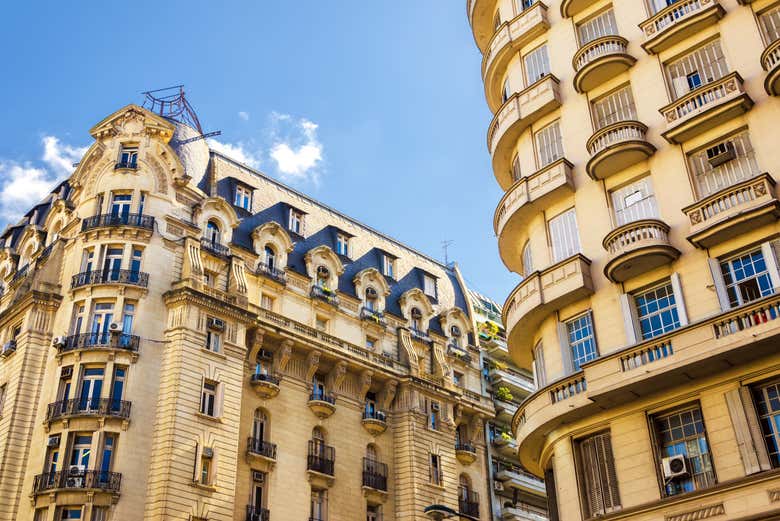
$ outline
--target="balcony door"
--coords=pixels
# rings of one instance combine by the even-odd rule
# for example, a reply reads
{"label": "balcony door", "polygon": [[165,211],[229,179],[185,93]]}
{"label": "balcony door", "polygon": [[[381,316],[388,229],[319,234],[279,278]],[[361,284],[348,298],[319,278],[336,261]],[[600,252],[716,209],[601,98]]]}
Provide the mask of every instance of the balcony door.
{"label": "balcony door", "polygon": [[88,435],[76,434],[71,451],[71,455],[69,463],[72,466],[79,466],[82,470],[86,470],[88,468],[91,452],[92,436]]}
{"label": "balcony door", "polygon": [[104,280],[108,280],[115,281],[119,280],[123,254],[123,248],[110,247],[106,250],[103,268],[103,276]]}
{"label": "balcony door", "polygon": [[252,520],[262,521],[261,513],[264,506],[265,493],[264,488],[265,474],[263,474],[263,480],[254,480],[253,482],[251,504],[254,510],[254,516]]}
{"label": "balcony door", "polygon": [[91,326],[92,339],[92,343],[99,344],[107,343],[109,332],[109,327],[113,319],[113,311],[114,305],[112,302],[95,303]]}
{"label": "balcony door", "polygon": [[104,368],[87,367],[83,369],[81,387],[79,397],[79,410],[84,411],[90,410],[95,412],[99,408],[104,376]]}
{"label": "balcony door", "polygon": [[259,409],[255,411],[252,431],[253,439],[259,442],[264,441],[266,435],[267,415],[261,410]]}
{"label": "balcony door", "polygon": [[98,482],[106,486],[109,482],[110,473],[112,468],[113,454],[115,449],[116,435],[108,434],[104,437],[101,458],[99,478]]}
{"label": "balcony door", "polygon": [[121,410],[121,406],[125,384],[127,369],[124,367],[115,367],[114,372],[111,389],[110,403],[112,412],[118,412]]}
{"label": "balcony door", "polygon": [[120,220],[123,222],[127,222],[130,212],[132,200],[132,194],[119,194],[116,193],[112,194],[111,213],[112,220]]}

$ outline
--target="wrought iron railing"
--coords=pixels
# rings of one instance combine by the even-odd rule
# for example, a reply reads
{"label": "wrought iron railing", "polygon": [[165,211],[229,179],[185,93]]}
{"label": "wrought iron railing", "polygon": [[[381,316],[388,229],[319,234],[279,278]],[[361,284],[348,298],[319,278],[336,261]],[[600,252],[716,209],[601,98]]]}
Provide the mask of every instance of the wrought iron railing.
{"label": "wrought iron railing", "polygon": [[230,257],[230,248],[227,246],[218,242],[209,239],[204,236],[201,240],[201,249],[220,257]]}
{"label": "wrought iron railing", "polygon": [[387,323],[385,318],[383,312],[371,309],[367,307],[363,306],[360,311],[360,317],[362,320],[366,320],[374,322],[379,325],[385,327]]}
{"label": "wrought iron railing", "polygon": [[364,457],[363,460],[362,483],[363,486],[382,491],[387,491],[387,474],[388,468],[386,464],[373,459]]}
{"label": "wrought iron railing", "polygon": [[477,491],[465,490],[461,490],[459,493],[459,514],[475,518],[479,518],[479,499]]}
{"label": "wrought iron railing", "polygon": [[264,508],[259,508],[252,505],[248,505],[247,510],[246,521],[270,521],[270,513],[268,509]]}
{"label": "wrought iron railing", "polygon": [[476,454],[476,448],[472,443],[464,442],[457,442],[455,445],[455,450],[458,451],[467,452],[471,453]]}
{"label": "wrought iron railing", "polygon": [[249,437],[247,443],[247,449],[249,453],[260,455],[270,459],[276,459],[276,454],[277,448],[276,444],[260,439],[253,437]]}
{"label": "wrought iron railing", "polygon": [[373,420],[377,421],[386,422],[386,413],[382,411],[378,410],[364,410],[362,417],[363,420]]}
{"label": "wrought iron railing", "polygon": [[328,289],[317,285],[313,285],[311,289],[310,294],[311,297],[324,301],[331,305],[337,307],[341,304],[338,296],[334,290]]}
{"label": "wrought iron railing", "polygon": [[26,277],[29,272],[29,263],[18,269],[13,276],[10,282],[11,285],[14,285],[25,277]]}
{"label": "wrought iron railing", "polygon": [[111,269],[107,270],[95,270],[82,272],[77,274],[72,277],[71,284],[72,289],[88,285],[105,284],[115,283],[139,286],[144,288],[148,286],[149,274],[144,272],[122,269]]}
{"label": "wrought iron railing", "polygon": [[130,418],[131,402],[127,401],[107,398],[78,398],[58,401],[49,404],[47,408],[46,421],[52,421],[57,419],[81,416],[114,417],[125,419]]}
{"label": "wrought iron railing", "polygon": [[335,400],[336,402],[335,395],[323,391],[315,390],[310,394],[309,401],[320,401],[328,403],[335,406]]}
{"label": "wrought iron railing", "polygon": [[116,334],[108,332],[95,332],[93,333],[86,333],[68,336],[64,338],[64,343],[57,345],[60,352],[65,352],[79,349],[100,348],[106,348],[121,349],[134,352],[138,351],[140,342],[140,338],[136,335],[124,334],[125,333]]}
{"label": "wrought iron railing", "polygon": [[115,169],[136,169],[138,168],[136,159],[132,161],[120,161],[115,164]]}
{"label": "wrought iron railing", "polygon": [[309,440],[308,446],[307,469],[313,471],[332,476],[334,474],[335,452],[334,448],[326,445],[322,442],[317,440]]}
{"label": "wrought iron railing", "polygon": [[120,489],[122,474],[116,472],[89,470],[83,470],[75,468],[71,468],[63,471],[49,472],[34,476],[33,491],[36,494],[57,489],[95,489],[118,493]]}
{"label": "wrought iron railing", "polygon": [[81,231],[86,231],[94,228],[118,226],[125,226],[136,227],[153,230],[155,221],[153,216],[138,214],[99,214],[83,219]]}
{"label": "wrought iron railing", "polygon": [[267,277],[278,282],[282,284],[286,284],[287,282],[286,272],[271,266],[264,262],[260,262],[257,267],[256,273],[261,276]]}
{"label": "wrought iron railing", "polygon": [[281,379],[279,375],[274,374],[254,373],[251,377],[251,383],[262,382],[267,382],[275,385],[279,385]]}

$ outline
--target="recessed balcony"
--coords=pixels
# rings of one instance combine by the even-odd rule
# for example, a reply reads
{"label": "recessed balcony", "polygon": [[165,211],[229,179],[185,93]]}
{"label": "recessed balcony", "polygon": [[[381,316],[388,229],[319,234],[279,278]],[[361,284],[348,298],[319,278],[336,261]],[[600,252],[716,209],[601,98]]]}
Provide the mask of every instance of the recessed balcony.
{"label": "recessed balcony", "polygon": [[310,409],[318,418],[323,419],[331,416],[335,411],[335,397],[333,394],[329,393],[315,391],[311,393],[308,402],[308,406]]}
{"label": "recessed balcony", "polygon": [[114,494],[119,494],[122,477],[121,473],[105,471],[87,470],[78,465],[71,465],[66,470],[39,474],[34,477],[33,490],[34,495],[59,491],[107,492]]}
{"label": "recessed balcony", "polygon": [[139,287],[144,288],[148,287],[149,274],[133,270],[117,269],[115,270],[112,269],[108,270],[95,270],[82,272],[73,276],[71,280],[71,289],[75,289],[86,286],[113,284]]}
{"label": "recessed balcony", "polygon": [[115,227],[128,227],[139,228],[151,231],[154,229],[155,220],[153,216],[138,214],[99,214],[83,219],[81,230],[83,232],[98,228]]}
{"label": "recessed balcony", "polygon": [[502,464],[497,465],[495,469],[495,479],[504,483],[505,488],[510,488],[540,496],[544,496],[546,492],[545,486],[542,480],[526,471],[521,466]]}
{"label": "recessed balcony", "polygon": [[525,505],[517,505],[513,506],[503,506],[501,513],[501,521],[548,521],[549,519],[544,510]]}
{"label": "recessed balcony", "polygon": [[477,458],[477,451],[475,446],[471,443],[459,442],[455,446],[456,457],[461,464],[465,465],[469,465],[475,462]]}
{"label": "recessed balcony", "polygon": [[517,449],[517,444],[515,439],[510,436],[505,437],[499,436],[492,441],[494,447],[501,455],[505,457],[512,458],[516,457]]}
{"label": "recessed balcony", "polygon": [[483,57],[482,66],[482,73],[486,98],[490,107],[494,112],[501,104],[502,78],[511,59],[518,53],[521,48],[545,32],[549,27],[547,12],[547,6],[538,0],[511,20],[502,24],[493,36]]}
{"label": "recessed balcony", "polygon": [[628,42],[624,37],[614,35],[601,37],[589,42],[579,49],[572,61],[575,72],[573,83],[578,93],[585,93],[626,71],[634,65],[636,59],[627,52]]}
{"label": "recessed balcony", "polygon": [[644,50],[650,54],[657,54],[669,48],[675,44],[699,32],[705,28],[716,24],[725,15],[725,11],[718,0],[681,0],[671,4],[640,24],[640,28],[646,37],[642,46]]}
{"label": "recessed balcony", "polygon": [[512,183],[510,169],[512,152],[519,136],[526,129],[541,118],[549,114],[561,106],[561,99],[558,79],[551,75],[546,75],[523,91],[513,94],[501,107],[495,115],[488,130],[487,142],[489,150],[493,159],[493,169],[499,183],[504,190],[508,190]]}
{"label": "recessed balcony", "polygon": [[780,38],[771,43],[763,52],[761,58],[761,63],[764,70],[768,72],[764,82],[764,86],[767,93],[772,96],[776,96],[780,95]]}
{"label": "recessed balcony", "polygon": [[522,238],[526,232],[528,221],[531,216],[575,193],[572,172],[573,166],[566,159],[561,159],[528,176],[523,177],[514,183],[501,199],[494,214],[494,231],[498,239],[499,251],[504,263],[511,271],[522,272],[521,258]]}
{"label": "recessed balcony", "polygon": [[775,181],[767,172],[756,177],[743,181],[713,194],[683,209],[692,224],[688,240],[694,245],[700,248],[709,248],[748,231],[768,223],[777,221],[780,217],[780,204],[775,193]]}
{"label": "recessed balcony", "polygon": [[646,219],[628,223],[617,228],[608,234],[603,241],[603,246],[609,255],[604,270],[605,276],[613,282],[623,282],[633,277],[674,261],[679,256],[680,252],[672,246],[669,240],[669,225],[657,219]]}
{"label": "recessed balcony", "polygon": [[587,173],[593,180],[601,180],[649,158],[657,150],[646,138],[647,126],[637,121],[621,121],[607,126],[598,130],[587,142],[587,149],[591,157],[586,166]]}
{"label": "recessed balcony", "polygon": [[508,367],[499,368],[495,367],[489,370],[488,376],[491,384],[494,388],[501,387],[509,387],[514,398],[521,399],[535,390],[534,384],[531,378]]}
{"label": "recessed balcony", "polygon": [[753,105],[753,101],[745,91],[742,78],[736,71],[716,81],[704,85],[688,93],[659,110],[665,118],[667,129],[662,135],[669,143],[680,144],[738,116],[747,112]]}
{"label": "recessed balcony", "polygon": [[387,427],[386,415],[384,412],[376,410],[364,410],[361,422],[366,431],[373,436],[376,436],[386,431]]}
{"label": "recessed balcony", "polygon": [[278,395],[280,391],[280,376],[272,374],[255,373],[251,375],[250,382],[258,396],[264,399],[269,399]]}
{"label": "recessed balcony", "polygon": [[513,291],[508,298],[503,308],[503,321],[506,326],[511,357],[519,367],[532,370],[531,346],[532,337],[540,324],[549,314],[558,309],[581,299],[593,293],[594,289],[590,269],[591,261],[579,253],[541,271],[534,272],[524,279]]}

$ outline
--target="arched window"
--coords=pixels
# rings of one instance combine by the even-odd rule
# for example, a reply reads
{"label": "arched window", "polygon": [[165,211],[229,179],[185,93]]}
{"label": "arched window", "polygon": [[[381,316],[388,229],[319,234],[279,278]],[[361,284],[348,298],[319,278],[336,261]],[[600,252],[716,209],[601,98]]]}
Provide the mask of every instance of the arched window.
{"label": "arched window", "polygon": [[461,474],[459,478],[459,496],[461,500],[467,501],[471,501],[471,493],[472,487],[470,478],[465,474]]}
{"label": "arched window", "polygon": [[266,245],[264,249],[265,257],[265,262],[267,266],[270,270],[274,270],[276,267],[276,255],[274,249],[270,245]]}
{"label": "arched window", "polygon": [[419,308],[415,307],[411,309],[411,325],[414,330],[418,331],[422,331],[422,314]]}
{"label": "arched window", "polygon": [[323,457],[325,454],[325,444],[326,440],[325,438],[325,434],[321,427],[317,426],[312,430],[312,451],[314,456],[319,457]]}
{"label": "arched window", "polygon": [[368,444],[366,448],[366,459],[370,461],[378,461],[378,454],[377,447],[373,444]]}
{"label": "arched window", "polygon": [[316,268],[316,285],[322,288],[327,288],[330,275],[329,269],[326,267],[321,265]]}
{"label": "arched window", "polygon": [[522,251],[522,260],[523,276],[526,277],[530,275],[533,271],[533,265],[531,249],[530,245],[530,241],[526,241]]}
{"label": "arched window", "polygon": [[220,229],[217,223],[213,220],[209,220],[207,224],[206,236],[207,240],[214,244],[221,244],[221,234]]}
{"label": "arched window", "polygon": [[254,413],[252,436],[254,440],[261,441],[265,441],[268,434],[268,416],[264,410],[257,408]]}
{"label": "arched window", "polygon": [[366,308],[372,311],[377,311],[378,294],[376,290],[372,287],[367,287],[365,291],[365,304],[364,304]]}
{"label": "arched window", "polygon": [[469,444],[468,434],[467,429],[467,425],[461,424],[456,427],[455,436],[456,450],[464,446]]}

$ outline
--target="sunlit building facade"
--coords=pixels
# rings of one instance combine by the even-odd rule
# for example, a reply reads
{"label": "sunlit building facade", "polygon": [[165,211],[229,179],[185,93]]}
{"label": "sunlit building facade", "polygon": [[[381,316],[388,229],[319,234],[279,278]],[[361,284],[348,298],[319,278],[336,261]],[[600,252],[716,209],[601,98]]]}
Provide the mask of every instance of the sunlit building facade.
{"label": "sunlit building facade", "polygon": [[521,465],[546,482],[549,519],[568,521],[596,518],[657,521],[780,519],[780,355],[779,204],[775,178],[780,167],[776,130],[780,115],[780,4],[775,0],[554,0],[467,0],[467,14],[482,60],[485,95],[493,117],[486,134],[494,176],[505,193],[494,213],[494,227],[503,263],[522,278],[502,306],[509,353],[519,367],[533,372],[537,389],[518,406],[511,422]]}
{"label": "sunlit building facade", "polygon": [[469,519],[487,519],[490,510],[485,422],[496,414],[482,378],[475,317],[460,273],[256,171],[210,149],[190,119],[172,117],[173,108],[189,107],[182,96],[154,111],[131,104],[106,118],[89,131],[94,141],[70,177],[0,236],[0,338],[0,520],[169,521],[288,520],[333,521],[426,519],[425,508],[437,504]]}

